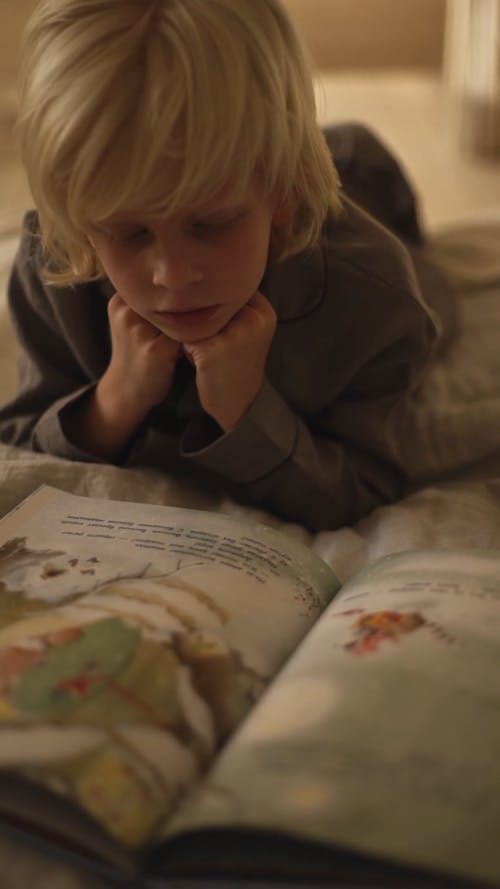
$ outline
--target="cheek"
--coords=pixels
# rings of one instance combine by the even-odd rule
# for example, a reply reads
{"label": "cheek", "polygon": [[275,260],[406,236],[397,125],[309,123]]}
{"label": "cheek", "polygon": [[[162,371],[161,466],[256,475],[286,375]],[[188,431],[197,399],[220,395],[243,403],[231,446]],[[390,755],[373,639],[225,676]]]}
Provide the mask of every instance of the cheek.
{"label": "cheek", "polygon": [[260,227],[255,227],[249,232],[242,232],[239,237],[234,239],[227,252],[227,263],[234,275],[252,287],[256,289],[264,273],[268,258],[270,238],[270,227],[264,223]]}
{"label": "cheek", "polygon": [[108,250],[97,251],[101,265],[106,275],[114,287],[127,302],[135,301],[134,294],[143,290],[143,276],[140,272],[135,263],[130,262],[130,259],[122,255],[121,251]]}
{"label": "cheek", "polygon": [[97,240],[94,245],[95,252],[101,267],[106,275],[116,288],[116,278],[119,276],[120,264],[117,259],[113,250],[101,245]]}

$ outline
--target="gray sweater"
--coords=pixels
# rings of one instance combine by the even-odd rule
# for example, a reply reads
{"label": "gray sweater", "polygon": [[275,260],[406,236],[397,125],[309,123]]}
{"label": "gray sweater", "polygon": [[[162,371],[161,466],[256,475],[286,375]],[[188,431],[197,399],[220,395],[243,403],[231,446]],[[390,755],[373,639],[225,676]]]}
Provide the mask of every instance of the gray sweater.
{"label": "gray sweater", "polygon": [[[277,311],[278,326],[268,357],[266,382],[254,402],[235,427],[224,434],[204,412],[197,396],[193,367],[184,359],[179,360],[171,391],[164,402],[151,411],[122,456],[121,465],[156,467],[179,475],[185,473],[203,484],[220,484],[230,495],[270,510],[286,519],[299,522],[316,531],[353,522],[381,503],[398,497],[404,473],[398,463],[394,435],[398,433],[398,408],[419,379],[438,335],[435,316],[421,298],[418,277],[437,291],[440,277],[428,274],[429,264],[415,265],[399,240],[346,197],[340,218],[328,222],[317,247],[269,268],[260,287]],[[43,284],[36,214],[30,212],[11,275],[8,302],[20,345],[19,392],[0,409],[0,440],[70,459],[99,462],[94,455],[82,451],[67,435],[67,420],[74,406],[98,382],[110,359],[110,339],[106,305],[112,290],[108,281],[58,288]],[[432,304],[433,293],[424,294]]]}

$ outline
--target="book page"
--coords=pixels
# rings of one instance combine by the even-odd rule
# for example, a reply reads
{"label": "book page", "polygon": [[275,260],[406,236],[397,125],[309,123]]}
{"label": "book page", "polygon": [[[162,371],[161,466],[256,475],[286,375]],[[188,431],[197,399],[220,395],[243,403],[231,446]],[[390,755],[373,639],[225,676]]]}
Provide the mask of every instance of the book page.
{"label": "book page", "polygon": [[315,621],[339,585],[331,571],[309,549],[267,527],[208,512],[83,498],[43,487],[0,523],[0,769],[15,770],[75,801],[121,842],[136,849],[149,844],[159,835],[185,791],[205,771],[217,751],[246,714],[290,652]]}
{"label": "book page", "polygon": [[500,880],[500,764],[500,701],[499,682],[500,644],[500,553],[417,552],[387,557],[346,584],[218,760],[205,785],[172,822],[172,828],[230,825],[277,829],[405,863],[484,880]]}

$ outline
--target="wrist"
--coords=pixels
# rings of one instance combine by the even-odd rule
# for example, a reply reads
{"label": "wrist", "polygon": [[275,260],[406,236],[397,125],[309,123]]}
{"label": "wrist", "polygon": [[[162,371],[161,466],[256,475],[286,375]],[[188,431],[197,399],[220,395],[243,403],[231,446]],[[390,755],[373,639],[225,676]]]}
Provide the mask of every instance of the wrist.
{"label": "wrist", "polygon": [[123,385],[116,385],[106,372],[98,382],[94,392],[94,409],[99,415],[103,423],[112,426],[116,429],[130,430],[130,434],[140,425],[149,411],[151,406],[133,398]]}
{"label": "wrist", "polygon": [[122,400],[110,397],[105,384],[101,385],[101,380],[93,391],[88,393],[84,400],[74,405],[65,419],[65,433],[73,445],[100,459],[114,462],[119,459],[124,452],[143,419],[143,412],[135,412],[125,409]]}

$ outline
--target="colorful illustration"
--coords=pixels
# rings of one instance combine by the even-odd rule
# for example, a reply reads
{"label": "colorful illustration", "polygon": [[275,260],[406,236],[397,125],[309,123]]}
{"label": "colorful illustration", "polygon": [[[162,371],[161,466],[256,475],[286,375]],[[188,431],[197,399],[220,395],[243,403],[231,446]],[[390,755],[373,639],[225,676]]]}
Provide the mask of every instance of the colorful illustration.
{"label": "colorful illustration", "polygon": [[173,640],[174,648],[182,662],[189,667],[196,690],[204,699],[210,708],[213,716],[217,741],[222,742],[234,729],[259,697],[264,688],[264,679],[253,670],[245,665],[239,652],[228,649],[216,638],[200,631],[189,634],[176,634]]}
{"label": "colorful illustration", "polygon": [[[57,551],[47,551],[39,552],[26,548],[26,538],[15,538],[0,546],[0,598],[1,602],[0,617],[0,629],[23,617],[38,613],[47,609],[47,602],[41,598],[27,597],[22,587],[16,589],[15,578],[24,574],[33,566],[37,566],[49,559],[63,554]],[[14,586],[6,581],[4,578],[10,577],[14,578]]]}
{"label": "colorful illustration", "polygon": [[352,625],[356,632],[356,638],[344,645],[345,649],[356,655],[377,652],[381,644],[389,641],[395,643],[404,635],[412,633],[426,625],[426,620],[417,612],[402,612],[387,610],[382,610],[374,612],[360,614]]}
{"label": "colorful illustration", "polygon": [[4,643],[0,642],[0,723],[23,732],[29,726],[56,726],[74,734],[78,729],[93,727],[99,739],[93,749],[54,758],[33,748],[32,760],[19,766],[27,775],[76,800],[120,840],[139,846],[159,832],[183,791],[208,764],[217,747],[227,738],[260,695],[267,679],[246,664],[241,653],[230,646],[222,634],[229,615],[211,595],[179,576],[179,566],[171,572],[154,573],[145,566],[101,579],[97,557],[76,557],[63,552],[29,550],[24,538],[16,538],[0,548],[0,629],[8,626]]}

